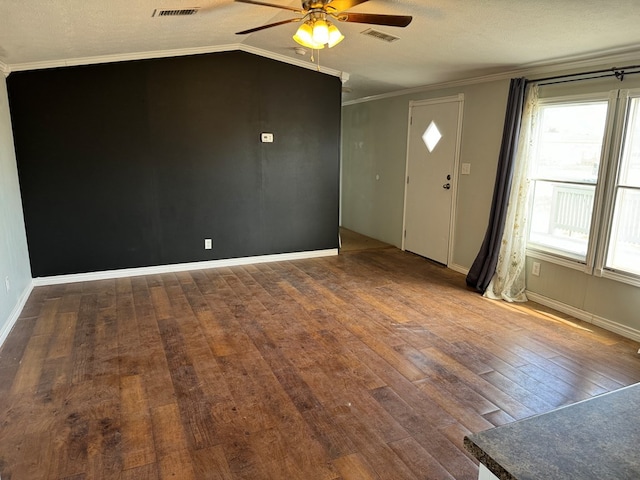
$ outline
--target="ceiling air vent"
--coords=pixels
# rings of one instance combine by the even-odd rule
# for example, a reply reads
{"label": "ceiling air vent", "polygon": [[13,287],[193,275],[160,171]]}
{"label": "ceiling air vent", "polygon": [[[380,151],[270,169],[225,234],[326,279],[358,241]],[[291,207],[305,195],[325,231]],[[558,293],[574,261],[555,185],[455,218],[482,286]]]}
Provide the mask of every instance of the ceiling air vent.
{"label": "ceiling air vent", "polygon": [[370,36],[390,43],[400,39],[400,38],[380,31],[370,28],[360,33],[364,35]]}
{"label": "ceiling air vent", "polygon": [[198,12],[198,8],[189,8],[185,9],[155,9],[151,17],[170,16],[184,16],[193,15]]}

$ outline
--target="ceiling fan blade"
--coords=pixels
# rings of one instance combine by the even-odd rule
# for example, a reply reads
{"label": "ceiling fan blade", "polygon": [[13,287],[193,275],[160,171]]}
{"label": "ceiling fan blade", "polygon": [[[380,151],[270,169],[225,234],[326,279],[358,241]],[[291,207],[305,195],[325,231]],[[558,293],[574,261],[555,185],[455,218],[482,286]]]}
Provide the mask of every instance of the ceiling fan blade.
{"label": "ceiling fan blade", "polygon": [[362,13],[343,12],[337,16],[339,21],[349,22],[371,24],[399,27],[405,27],[410,24],[412,20],[412,16],[398,15],[372,14]]}
{"label": "ceiling fan blade", "polygon": [[281,5],[264,2],[253,0],[233,0],[236,2],[249,4],[256,5],[265,6],[282,9],[289,10],[298,13],[305,13],[304,10],[297,8]]}
{"label": "ceiling fan blade", "polygon": [[326,5],[326,10],[333,13],[342,12],[358,5],[364,3],[369,0],[330,0]]}
{"label": "ceiling fan blade", "polygon": [[254,28],[246,30],[240,32],[236,32],[236,35],[240,35],[252,33],[263,30],[269,28],[285,24],[294,22],[298,22],[302,20],[302,18],[294,18],[269,24]]}

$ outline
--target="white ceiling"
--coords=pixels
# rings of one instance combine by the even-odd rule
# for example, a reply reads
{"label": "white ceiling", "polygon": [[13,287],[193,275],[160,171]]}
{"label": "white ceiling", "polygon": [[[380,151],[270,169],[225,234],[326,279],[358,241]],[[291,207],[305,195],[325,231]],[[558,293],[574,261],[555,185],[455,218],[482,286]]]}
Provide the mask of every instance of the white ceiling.
{"label": "white ceiling", "polygon": [[[361,34],[369,25],[350,23],[337,24],[347,38],[334,48],[321,50],[319,60],[323,67],[348,74],[345,86],[352,91],[342,98],[347,100],[461,79],[497,74],[533,65],[540,65],[617,53],[637,52],[640,60],[639,0],[370,0],[352,9],[356,12],[412,15],[415,20],[406,28],[372,26],[378,30],[400,37],[397,42],[387,43]],[[82,63],[82,59],[154,56],[163,56],[174,50],[215,51],[238,48],[259,52],[279,58],[288,57],[294,62],[310,62],[310,54],[302,57],[295,53],[296,44],[291,38],[297,28],[297,22],[238,37],[235,32],[297,16],[289,11],[222,0],[0,0],[0,61],[5,71],[71,63]],[[173,9],[200,7],[198,14],[184,17],[151,17],[155,9]],[[300,0],[271,0],[271,2],[300,8]]]}

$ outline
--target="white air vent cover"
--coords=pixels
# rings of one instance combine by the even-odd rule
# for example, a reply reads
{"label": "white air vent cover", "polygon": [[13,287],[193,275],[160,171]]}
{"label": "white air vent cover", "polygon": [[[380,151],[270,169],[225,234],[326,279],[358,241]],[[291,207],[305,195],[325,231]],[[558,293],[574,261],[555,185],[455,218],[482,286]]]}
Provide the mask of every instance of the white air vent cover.
{"label": "white air vent cover", "polygon": [[193,15],[197,13],[199,8],[195,7],[196,8],[176,9],[155,9],[151,17],[170,16],[184,16]]}
{"label": "white air vent cover", "polygon": [[400,38],[380,31],[370,28],[360,33],[367,35],[390,43],[400,39]]}

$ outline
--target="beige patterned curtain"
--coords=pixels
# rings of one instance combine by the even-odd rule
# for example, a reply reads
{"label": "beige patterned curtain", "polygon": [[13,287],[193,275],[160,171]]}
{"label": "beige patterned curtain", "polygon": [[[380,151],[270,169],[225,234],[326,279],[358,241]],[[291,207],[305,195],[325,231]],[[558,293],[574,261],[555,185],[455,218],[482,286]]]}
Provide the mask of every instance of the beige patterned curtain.
{"label": "beige patterned curtain", "polygon": [[501,242],[495,273],[484,293],[485,297],[505,300],[509,302],[527,302],[525,276],[526,240],[529,209],[528,205],[529,191],[529,182],[528,178],[530,153],[532,148],[532,134],[535,129],[538,99],[538,85],[529,85],[523,110],[521,127],[509,201],[507,208],[505,227]]}

